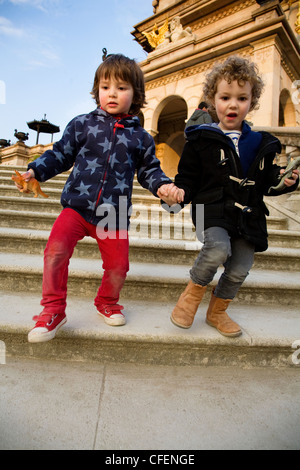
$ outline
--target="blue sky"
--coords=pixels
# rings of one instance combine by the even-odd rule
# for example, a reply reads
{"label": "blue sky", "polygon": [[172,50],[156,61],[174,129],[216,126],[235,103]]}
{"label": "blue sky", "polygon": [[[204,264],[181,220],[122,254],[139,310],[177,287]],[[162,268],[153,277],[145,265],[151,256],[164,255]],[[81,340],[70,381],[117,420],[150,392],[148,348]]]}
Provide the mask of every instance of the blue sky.
{"label": "blue sky", "polygon": [[[93,110],[96,106],[90,95],[95,72],[102,59],[102,48],[106,47],[109,53],[122,53],[140,62],[146,58],[146,54],[130,33],[134,25],[153,15],[152,0],[4,0],[0,0],[0,138],[10,139],[15,144],[14,129],[29,133],[28,145],[36,145],[36,132],[28,129],[27,122],[35,119],[40,120],[45,116],[52,123],[60,126],[61,132],[54,135],[54,140],[58,140],[67,124],[74,116]],[[45,144],[50,142],[52,136],[42,133],[38,142]]]}

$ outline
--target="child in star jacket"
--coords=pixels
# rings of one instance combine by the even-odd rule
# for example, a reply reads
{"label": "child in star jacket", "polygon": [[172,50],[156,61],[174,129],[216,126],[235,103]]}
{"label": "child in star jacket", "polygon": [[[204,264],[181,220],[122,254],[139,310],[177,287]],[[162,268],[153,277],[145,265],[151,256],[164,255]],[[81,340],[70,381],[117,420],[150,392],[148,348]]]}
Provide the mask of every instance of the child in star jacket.
{"label": "child in star jacket", "polygon": [[[64,187],[61,198],[61,203],[64,208],[70,208],[76,211],[88,222],[97,226],[100,231],[101,223],[106,224],[109,219],[107,212],[112,209],[114,218],[111,217],[112,228],[127,230],[129,225],[133,180],[136,170],[139,183],[156,196],[160,185],[173,183],[162,171],[159,162],[155,155],[155,146],[153,138],[143,129],[137,116],[124,115],[116,117],[99,108],[90,113],[76,117],[68,124],[61,140],[53,145],[53,150],[46,151],[40,158],[28,165],[28,169],[34,170],[35,176],[39,181],[43,182],[73,167],[72,171]],[[126,211],[121,204],[122,213],[120,213],[120,197],[126,201]]]}
{"label": "child in star jacket", "polygon": [[125,319],[122,306],[118,305],[119,296],[129,269],[128,253],[129,249],[128,232],[132,190],[135,171],[141,185],[155,195],[172,203],[179,202],[180,198],[168,197],[170,187],[174,190],[174,185],[161,169],[159,161],[155,156],[155,145],[153,139],[141,126],[139,119],[135,116],[145,103],[145,94],[143,73],[135,61],[121,55],[111,55],[97,68],[92,93],[98,106],[96,110],[73,119],[68,125],[61,140],[53,145],[53,150],[46,151],[40,158],[29,164],[27,172],[22,177],[27,180],[34,176],[40,181],[45,181],[72,168],[71,173],[62,192],[61,201],[63,208],[52,229],[44,254],[43,294],[41,303],[43,310],[41,314],[33,318],[36,322],[35,326],[29,333],[28,338],[29,342],[41,342],[51,340],[59,329],[66,321],[66,306],[68,271],[69,260],[78,241],[88,235],[96,240],[102,257],[104,273],[95,301],[95,305],[99,314],[107,324],[114,326],[125,325]]}

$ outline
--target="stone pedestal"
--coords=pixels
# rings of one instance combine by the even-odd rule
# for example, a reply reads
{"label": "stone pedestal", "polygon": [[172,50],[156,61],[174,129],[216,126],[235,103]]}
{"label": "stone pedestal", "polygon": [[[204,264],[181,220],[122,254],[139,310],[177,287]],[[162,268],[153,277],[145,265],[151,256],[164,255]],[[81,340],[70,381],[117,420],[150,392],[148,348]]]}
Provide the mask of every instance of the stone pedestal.
{"label": "stone pedestal", "polygon": [[43,154],[47,150],[53,147],[52,143],[45,145],[41,145],[39,144],[32,147],[27,146],[21,142],[17,142],[17,143],[6,148],[0,149],[0,160],[2,165],[8,166],[23,167],[27,167],[28,162],[32,159],[37,157]]}

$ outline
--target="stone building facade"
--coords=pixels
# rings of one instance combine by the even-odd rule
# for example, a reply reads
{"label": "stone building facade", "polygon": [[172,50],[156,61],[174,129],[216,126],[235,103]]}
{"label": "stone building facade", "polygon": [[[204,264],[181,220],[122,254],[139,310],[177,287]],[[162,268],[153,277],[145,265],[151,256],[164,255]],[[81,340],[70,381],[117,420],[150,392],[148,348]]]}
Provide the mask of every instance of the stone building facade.
{"label": "stone building facade", "polygon": [[[238,54],[251,59],[258,65],[266,86],[259,109],[249,114],[247,118],[257,128],[265,127],[279,138],[284,146],[284,151],[300,152],[300,0],[242,0],[153,0],[153,15],[136,25],[132,33],[135,39],[148,54],[146,59],[140,65],[145,75],[147,104],[140,116],[145,129],[155,138],[157,153],[165,172],[172,178],[176,173],[179,159],[185,142],[184,135],[185,124],[203,98],[203,84],[207,73],[217,61],[222,61],[231,54]],[[26,166],[28,160],[42,153],[52,145],[28,147],[20,141],[13,146],[0,149],[1,164]],[[280,163],[285,164],[287,159],[283,156]]]}
{"label": "stone building facade", "polygon": [[259,109],[249,114],[247,118],[256,127],[281,127],[296,128],[300,123],[300,2],[289,0],[256,1],[252,0],[239,1],[231,0],[153,0],[154,15],[136,25],[132,34],[148,54],[147,59],[140,63],[145,75],[146,85],[147,106],[143,111],[142,119],[146,130],[155,138],[158,156],[162,162],[163,168],[169,176],[174,176],[184,144],[184,129],[186,121],[198,106],[203,97],[203,84],[206,74],[217,61],[222,61],[231,54],[237,54],[253,60],[258,66],[265,83],[265,89]]}

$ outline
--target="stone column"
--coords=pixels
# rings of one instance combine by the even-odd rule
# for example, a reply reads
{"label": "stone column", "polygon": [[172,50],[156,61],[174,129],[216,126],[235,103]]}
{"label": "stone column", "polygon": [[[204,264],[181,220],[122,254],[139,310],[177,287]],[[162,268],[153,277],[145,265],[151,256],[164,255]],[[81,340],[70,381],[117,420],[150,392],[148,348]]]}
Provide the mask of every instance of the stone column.
{"label": "stone column", "polygon": [[280,85],[281,55],[276,43],[276,36],[266,39],[252,43],[254,49],[253,60],[257,65],[262,76],[265,85],[265,89],[260,101],[260,108],[255,113],[255,126],[278,126],[279,122],[279,107]]}

